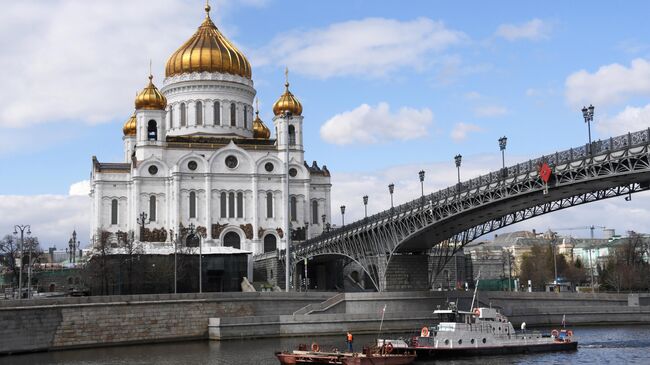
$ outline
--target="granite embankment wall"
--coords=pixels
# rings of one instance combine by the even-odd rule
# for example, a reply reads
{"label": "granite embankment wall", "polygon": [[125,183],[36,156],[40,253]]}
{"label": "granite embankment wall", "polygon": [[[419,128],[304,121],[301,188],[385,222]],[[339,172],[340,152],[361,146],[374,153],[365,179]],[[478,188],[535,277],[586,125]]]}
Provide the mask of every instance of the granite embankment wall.
{"label": "granite embankment wall", "polygon": [[[384,329],[394,331],[410,330],[434,323],[432,310],[439,306],[445,308],[448,301],[457,302],[460,309],[470,309],[473,293],[465,292],[426,292],[347,293],[220,293],[126,296],[49,299],[23,301],[0,301],[0,354],[137,343],[146,343],[192,339],[207,339],[210,332],[218,339],[249,337],[262,337],[331,334],[350,329],[358,333],[377,330],[384,305],[386,309]],[[511,293],[499,292],[483,292],[479,294],[480,305],[497,307],[517,325],[524,320],[529,325],[559,324],[564,314],[569,324],[650,323],[650,294]],[[209,329],[209,319],[213,319]]]}
{"label": "granite embankment wall", "polygon": [[[322,303],[308,305],[290,315],[255,317],[214,318],[210,320],[209,335],[211,339],[218,340],[257,337],[278,337],[340,334],[348,330],[358,333],[376,332],[380,325],[381,314],[385,307],[384,332],[415,331],[423,326],[435,324],[437,319],[431,311],[437,307],[446,308],[448,302],[455,302],[462,311],[471,309],[472,292],[387,292],[383,293],[352,293],[338,294]],[[479,305],[499,308],[502,313],[506,314],[517,328],[523,320],[530,326],[545,326],[560,325],[563,315],[569,325],[640,323],[650,323],[650,295],[626,294],[530,293],[484,292],[479,295]]]}
{"label": "granite embankment wall", "polygon": [[0,301],[0,354],[10,353],[135,343],[143,343],[208,338],[208,318],[223,317],[227,318],[289,314],[306,305],[325,301],[332,293],[284,293],[264,292],[260,293],[218,293],[96,297],[49,299],[22,301]]}

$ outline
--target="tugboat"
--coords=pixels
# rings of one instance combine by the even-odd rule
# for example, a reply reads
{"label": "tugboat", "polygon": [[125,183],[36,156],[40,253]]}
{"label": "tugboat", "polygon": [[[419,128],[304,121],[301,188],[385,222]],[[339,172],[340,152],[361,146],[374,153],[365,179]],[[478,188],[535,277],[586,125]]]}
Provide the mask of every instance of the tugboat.
{"label": "tugboat", "polygon": [[300,364],[323,364],[346,365],[402,365],[411,364],[416,358],[415,352],[405,349],[400,350],[400,353],[393,353],[393,346],[389,344],[376,348],[364,348],[362,353],[354,352],[340,352],[335,347],[329,351],[320,351],[318,343],[312,343],[310,351],[307,349],[307,345],[303,344],[298,346],[298,350],[278,352],[274,353],[282,365]]}
{"label": "tugboat", "polygon": [[[512,324],[503,314],[498,313],[496,309],[481,307],[475,308],[471,311],[460,311],[452,301],[446,310],[434,310],[441,320],[437,326],[423,327],[419,334],[408,339],[378,339],[378,346],[384,346],[391,345],[396,353],[416,351],[418,358],[435,358],[465,356],[528,353],[577,350],[578,342],[574,339],[572,329],[554,329],[548,334],[543,334],[537,331],[527,332],[523,324],[521,333],[516,333]],[[471,306],[473,307],[476,298],[476,289]]]}

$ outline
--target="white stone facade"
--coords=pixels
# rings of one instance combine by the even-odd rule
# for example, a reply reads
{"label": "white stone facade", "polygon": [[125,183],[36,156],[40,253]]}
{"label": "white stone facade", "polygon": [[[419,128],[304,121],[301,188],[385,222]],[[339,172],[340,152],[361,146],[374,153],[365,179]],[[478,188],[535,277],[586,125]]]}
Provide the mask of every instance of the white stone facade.
{"label": "white stone facade", "polygon": [[[255,254],[265,252],[265,237],[269,251],[274,237],[276,249],[286,247],[285,223],[287,203],[291,206],[291,224],[294,229],[307,226],[307,236],[312,237],[323,232],[323,218],[330,223],[330,176],[327,169],[305,164],[302,128],[303,116],[294,116],[286,120],[280,115],[273,120],[278,139],[253,139],[253,102],[256,92],[250,79],[228,74],[202,72],[179,75],[167,78],[161,91],[168,101],[166,110],[136,110],[137,135],[124,137],[124,161],[119,163],[102,163],[93,158],[90,194],[92,198],[91,233],[95,234],[98,230],[134,232],[136,239],[141,239],[137,219],[143,211],[151,220],[145,228],[178,232],[179,225],[186,226],[206,227],[207,235],[202,247],[218,252],[220,247],[233,245],[233,239],[239,238],[239,248]],[[172,237],[168,234],[164,242],[153,242],[148,238],[147,249],[151,253],[169,251]],[[291,178],[289,203],[285,197],[285,154],[288,141],[289,146]],[[289,124],[294,126],[295,133],[287,142],[285,134]]]}

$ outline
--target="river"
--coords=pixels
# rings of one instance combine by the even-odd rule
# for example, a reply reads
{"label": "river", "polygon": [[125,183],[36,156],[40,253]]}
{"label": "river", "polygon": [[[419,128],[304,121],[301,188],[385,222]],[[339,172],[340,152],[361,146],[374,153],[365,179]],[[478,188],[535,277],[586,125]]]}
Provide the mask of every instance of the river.
{"label": "river", "polygon": [[[293,348],[299,343],[311,343],[312,339],[298,338],[280,339],[234,340],[221,342],[211,341],[199,341],[72,350],[29,354],[0,357],[0,364],[25,365],[57,364],[76,365],[110,365],[154,364],[158,365],[177,364],[250,365],[279,365],[274,356],[274,351]],[[456,365],[473,364],[480,365],[513,364],[591,364],[650,364],[650,326],[646,325],[574,328],[579,344],[578,350],[574,352],[549,353],[541,354],[498,356],[417,362],[416,364],[433,364]],[[340,349],[345,348],[343,333],[340,337],[321,337],[317,339],[322,348],[336,347]],[[355,350],[360,350],[362,344],[372,342],[372,336],[360,336],[355,337]]]}

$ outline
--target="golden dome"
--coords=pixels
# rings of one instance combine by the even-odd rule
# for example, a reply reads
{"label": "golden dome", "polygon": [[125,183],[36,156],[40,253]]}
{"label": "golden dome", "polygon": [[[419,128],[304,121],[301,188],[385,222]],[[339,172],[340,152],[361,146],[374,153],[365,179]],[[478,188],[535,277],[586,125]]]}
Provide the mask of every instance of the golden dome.
{"label": "golden dome", "polygon": [[286,111],[290,112],[294,115],[300,116],[302,112],[302,105],[297,99],[289,90],[289,84],[288,80],[285,84],[285,91],[283,95],[274,103],[273,108],[274,115],[278,116],[282,114]]}
{"label": "golden dome", "polygon": [[123,127],[123,132],[124,136],[136,136],[137,128],[137,123],[135,113],[125,122],[125,123]]}
{"label": "golden dome", "polygon": [[243,54],[222,34],[211,20],[209,14],[210,6],[206,4],[206,18],[200,26],[195,34],[176,51],[171,56],[166,65],[166,77],[172,76],[184,73],[199,72],[211,72],[226,73],[240,76],[251,79],[251,67],[249,62]]}
{"label": "golden dome", "polygon": [[153,77],[151,74],[149,77],[149,84],[136,96],[135,103],[135,109],[137,110],[141,109],[152,110],[164,110],[167,105],[167,101],[165,97],[161,94],[152,81]]}
{"label": "golden dome", "polygon": [[270,137],[270,131],[269,129],[260,118],[259,115],[259,110],[256,111],[256,116],[253,122],[253,137],[256,139],[269,139]]}

